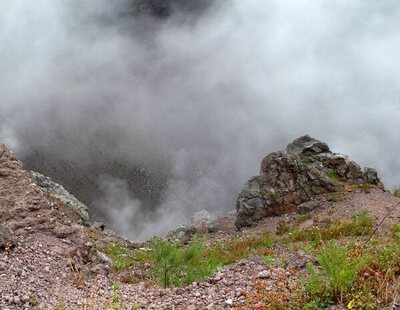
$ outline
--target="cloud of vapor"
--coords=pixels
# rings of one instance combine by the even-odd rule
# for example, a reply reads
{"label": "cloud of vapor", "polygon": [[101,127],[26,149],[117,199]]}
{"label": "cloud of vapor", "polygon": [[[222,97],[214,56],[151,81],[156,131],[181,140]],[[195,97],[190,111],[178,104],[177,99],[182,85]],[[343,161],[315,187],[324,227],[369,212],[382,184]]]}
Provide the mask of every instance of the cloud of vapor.
{"label": "cloud of vapor", "polygon": [[143,238],[172,229],[199,210],[206,209],[215,215],[234,208],[237,193],[248,178],[258,173],[259,164],[266,153],[284,148],[292,139],[306,133],[325,141],[336,151],[345,153],[361,164],[377,168],[389,190],[400,183],[399,172],[400,65],[400,7],[396,1],[378,1],[234,0],[225,3],[208,1],[207,8],[196,14],[171,1],[171,13],[162,19],[143,13],[132,14],[132,1],[4,0],[0,5],[0,136],[25,162],[28,167],[49,175],[89,205],[92,218],[105,220],[111,227],[131,238]]}

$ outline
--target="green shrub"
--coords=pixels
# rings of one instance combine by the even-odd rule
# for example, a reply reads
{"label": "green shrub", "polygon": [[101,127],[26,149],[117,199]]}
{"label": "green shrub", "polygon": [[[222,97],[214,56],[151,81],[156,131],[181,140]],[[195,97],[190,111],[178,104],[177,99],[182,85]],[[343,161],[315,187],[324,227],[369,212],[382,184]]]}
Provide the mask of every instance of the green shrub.
{"label": "green shrub", "polygon": [[274,241],[267,232],[262,235],[245,238],[236,238],[230,241],[224,242],[220,242],[210,245],[206,248],[203,240],[199,238],[195,237],[190,245],[185,247],[180,247],[172,242],[160,239],[153,239],[151,246],[151,250],[149,256],[150,267],[153,278],[164,288],[171,286],[184,286],[192,283],[201,281],[215,272],[218,267],[236,262],[237,260],[245,258],[253,254],[260,254],[261,251],[264,255],[271,253],[270,247],[273,245]]}
{"label": "green shrub", "polygon": [[313,300],[317,298],[325,303],[332,301],[342,301],[344,295],[349,289],[352,283],[356,280],[358,273],[365,263],[365,259],[361,257],[352,257],[350,249],[346,246],[337,245],[332,243],[322,249],[317,258],[321,268],[317,269],[313,264],[308,264],[307,267],[310,277],[309,282],[305,284],[307,290]]}
{"label": "green shrub", "polygon": [[400,222],[399,224],[395,224],[392,229],[393,231],[394,237],[399,238],[400,238]]}
{"label": "green shrub", "polygon": [[271,255],[268,255],[264,256],[264,263],[268,266],[273,266],[275,262],[275,258]]}
{"label": "green shrub", "polygon": [[151,265],[151,272],[154,278],[159,282],[162,287],[166,288],[170,286],[181,286],[200,281],[214,272],[220,264],[214,257],[205,255],[206,251],[203,241],[195,237],[190,246],[186,247],[179,247],[168,240],[154,239],[151,246],[152,250],[150,255]]}
{"label": "green shrub", "polygon": [[400,188],[395,188],[393,193],[394,193],[395,196],[400,197]]}
{"label": "green shrub", "polygon": [[364,210],[364,211],[360,213],[353,216],[352,219],[354,223],[350,228],[352,235],[359,236],[360,236],[371,233],[373,228],[374,228],[375,223],[374,219],[370,217],[367,210]]}
{"label": "green shrub", "polygon": [[339,177],[336,171],[334,170],[330,170],[328,173],[328,177],[334,182],[338,182],[339,181]]}

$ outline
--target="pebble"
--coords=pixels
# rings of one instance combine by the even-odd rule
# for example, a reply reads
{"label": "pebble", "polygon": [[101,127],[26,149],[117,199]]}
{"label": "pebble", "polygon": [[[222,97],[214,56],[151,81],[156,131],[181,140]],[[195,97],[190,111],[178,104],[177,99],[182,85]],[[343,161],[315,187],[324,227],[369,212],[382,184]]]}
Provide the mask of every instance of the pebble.
{"label": "pebble", "polygon": [[233,305],[233,300],[230,298],[226,300],[225,303],[229,305]]}
{"label": "pebble", "polygon": [[16,296],[13,298],[13,302],[16,304],[20,304],[21,300],[19,297],[20,296]]}
{"label": "pebble", "polygon": [[264,270],[258,273],[258,278],[261,279],[267,279],[271,277],[271,272],[268,270]]}

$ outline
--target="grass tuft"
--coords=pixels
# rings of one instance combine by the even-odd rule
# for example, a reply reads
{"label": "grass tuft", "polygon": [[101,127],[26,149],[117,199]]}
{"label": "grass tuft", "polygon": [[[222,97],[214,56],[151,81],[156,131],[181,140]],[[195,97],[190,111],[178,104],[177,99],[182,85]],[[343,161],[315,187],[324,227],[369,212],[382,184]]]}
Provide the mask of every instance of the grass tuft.
{"label": "grass tuft", "polygon": [[132,259],[130,251],[126,248],[116,244],[111,244],[103,251],[112,259],[113,263],[113,267],[116,271],[120,271],[129,268],[132,264]]}

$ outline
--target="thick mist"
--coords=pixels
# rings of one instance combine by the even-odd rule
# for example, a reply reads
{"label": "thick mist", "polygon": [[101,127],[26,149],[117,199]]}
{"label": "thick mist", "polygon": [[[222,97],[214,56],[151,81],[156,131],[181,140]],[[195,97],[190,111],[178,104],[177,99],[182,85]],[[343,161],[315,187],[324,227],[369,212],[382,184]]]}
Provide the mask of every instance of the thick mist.
{"label": "thick mist", "polygon": [[28,167],[49,175],[89,205],[92,219],[104,219],[109,226],[133,239],[143,238],[166,231],[185,221],[198,210],[206,209],[215,215],[235,208],[235,199],[243,183],[258,172],[261,160],[266,153],[284,148],[291,140],[306,133],[325,141],[336,151],[346,153],[361,164],[376,167],[389,190],[400,183],[400,145],[400,5],[395,1],[307,1],[257,0],[207,1],[207,5],[194,6],[189,10],[173,0],[167,15],[161,18],[150,13],[132,11],[132,1],[5,0],[0,3],[0,138],[20,156]]}

